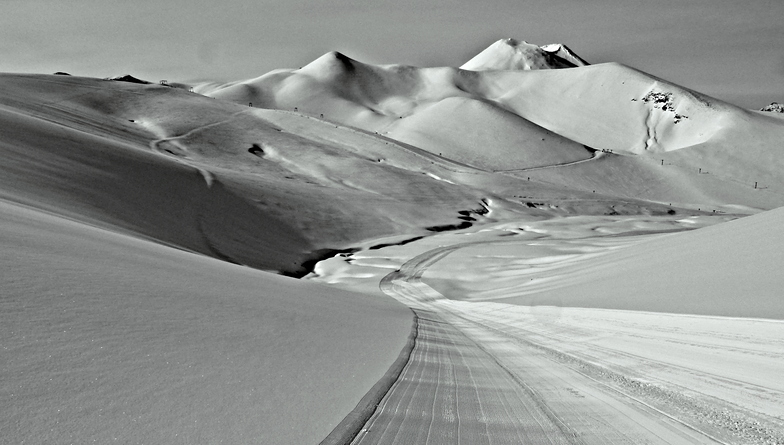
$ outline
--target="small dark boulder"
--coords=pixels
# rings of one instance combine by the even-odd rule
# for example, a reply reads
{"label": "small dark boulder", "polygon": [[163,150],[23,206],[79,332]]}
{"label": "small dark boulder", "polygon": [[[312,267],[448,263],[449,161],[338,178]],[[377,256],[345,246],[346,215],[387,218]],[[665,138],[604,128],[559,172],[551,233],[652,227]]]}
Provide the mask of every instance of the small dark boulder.
{"label": "small dark boulder", "polygon": [[263,156],[264,152],[262,148],[257,144],[252,144],[252,147],[248,149],[248,152],[254,155],[259,156]]}

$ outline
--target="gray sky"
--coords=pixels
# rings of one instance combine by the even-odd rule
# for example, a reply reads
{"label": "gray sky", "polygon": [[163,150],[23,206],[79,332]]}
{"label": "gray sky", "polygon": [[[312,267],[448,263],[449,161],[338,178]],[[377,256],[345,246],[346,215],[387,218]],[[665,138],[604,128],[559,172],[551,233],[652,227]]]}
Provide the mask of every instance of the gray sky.
{"label": "gray sky", "polygon": [[3,0],[3,13],[0,17],[0,72],[67,72],[77,75],[100,77],[128,74],[151,80],[167,79],[171,81],[213,80],[226,81],[256,77],[273,69],[303,66],[327,51],[337,50],[363,62],[384,64],[397,63],[424,66],[458,66],[498,39],[510,37],[538,44],[564,43],[591,63],[616,61],[738,105],[757,108],[774,101],[784,102],[784,1],[776,0],[572,0],[529,1],[525,0],[446,0],[431,2],[408,0],[241,1],[237,0]]}

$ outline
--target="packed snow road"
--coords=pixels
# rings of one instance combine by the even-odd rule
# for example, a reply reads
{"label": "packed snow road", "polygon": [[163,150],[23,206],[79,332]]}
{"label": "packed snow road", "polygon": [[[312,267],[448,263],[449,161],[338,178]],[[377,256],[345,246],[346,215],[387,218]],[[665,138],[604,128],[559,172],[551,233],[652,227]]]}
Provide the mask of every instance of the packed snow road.
{"label": "packed snow road", "polygon": [[506,304],[449,300],[420,280],[427,267],[458,250],[460,246],[446,246],[418,255],[381,281],[381,290],[413,308],[420,318],[419,332],[409,363],[353,443],[358,444],[512,444],[524,443],[605,444],[784,443],[784,384],[779,377],[784,353],[782,322],[754,319],[737,319],[592,309],[514,306]]}

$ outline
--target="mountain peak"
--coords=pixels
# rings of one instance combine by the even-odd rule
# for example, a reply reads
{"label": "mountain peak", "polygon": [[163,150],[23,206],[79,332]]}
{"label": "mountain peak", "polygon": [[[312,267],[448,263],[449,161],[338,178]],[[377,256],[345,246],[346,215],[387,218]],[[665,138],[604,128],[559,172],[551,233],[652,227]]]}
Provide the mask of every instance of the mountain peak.
{"label": "mountain peak", "polygon": [[505,38],[497,41],[459,68],[473,71],[496,70],[530,70],[549,69],[570,68],[588,65],[586,61],[575,54],[563,44],[549,44],[541,47],[524,41],[519,41],[513,38]]}
{"label": "mountain peak", "polygon": [[320,75],[344,73],[354,71],[358,62],[339,52],[335,51],[331,51],[319,57],[302,68],[302,71]]}

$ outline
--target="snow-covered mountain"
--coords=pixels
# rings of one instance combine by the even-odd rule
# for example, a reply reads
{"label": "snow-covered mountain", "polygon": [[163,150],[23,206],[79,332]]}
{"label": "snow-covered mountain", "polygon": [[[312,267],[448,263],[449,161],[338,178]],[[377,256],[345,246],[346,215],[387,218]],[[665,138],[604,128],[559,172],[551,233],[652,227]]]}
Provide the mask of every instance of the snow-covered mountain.
{"label": "snow-covered mountain", "polygon": [[562,44],[551,44],[540,46],[510,38],[499,40],[464,64],[460,68],[466,70],[478,71],[493,70],[528,70],[551,69],[570,68],[589,65],[588,63]]}
{"label": "snow-covered mountain", "polygon": [[[602,163],[642,163],[641,169],[672,156],[685,170],[710,170],[739,184],[778,183],[781,179],[764,165],[756,165],[759,159],[779,165],[783,160],[773,154],[776,136],[762,137],[758,135],[782,135],[781,123],[617,63],[588,65],[563,45],[536,46],[522,42],[499,40],[462,68],[422,68],[398,65],[377,66],[363,63],[338,53],[328,53],[299,70],[278,70],[261,77],[227,85],[196,87],[204,95],[257,107],[286,110],[353,127],[417,147],[484,170],[518,170],[573,163],[594,158],[593,151],[613,155]],[[715,187],[700,180],[676,189],[655,184],[640,185],[638,174],[607,189],[590,179],[577,186],[574,174],[565,179],[583,190],[603,189],[607,193],[628,190],[631,196],[662,201],[693,202],[714,194]],[[522,66],[554,68],[558,65],[546,61],[571,60],[569,69],[518,69]],[[756,205],[763,205],[756,193],[748,198]],[[738,147],[744,139],[756,142],[742,143],[744,155],[739,157]],[[655,177],[664,172],[649,172]]]}

